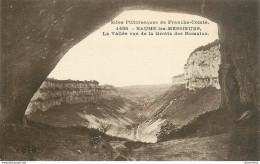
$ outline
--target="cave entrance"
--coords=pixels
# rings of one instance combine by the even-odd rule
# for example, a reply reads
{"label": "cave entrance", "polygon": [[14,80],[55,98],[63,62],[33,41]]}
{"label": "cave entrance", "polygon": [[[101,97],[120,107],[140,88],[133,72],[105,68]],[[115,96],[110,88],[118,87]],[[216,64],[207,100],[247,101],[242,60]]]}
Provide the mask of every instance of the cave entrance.
{"label": "cave entrance", "polygon": [[[69,120],[82,120],[76,122],[82,125],[91,128],[96,128],[104,132],[118,137],[151,142],[156,142],[156,134],[160,132],[160,128],[163,123],[171,122],[170,114],[168,110],[173,107],[175,101],[180,101],[179,97],[173,96],[176,90],[189,94],[186,90],[192,90],[212,86],[219,89],[218,82],[218,71],[220,59],[217,24],[205,18],[193,15],[149,11],[142,10],[126,11],[87,37],[68,51],[49,75],[38,91],[35,94],[27,108],[26,115],[32,115],[37,110],[39,115],[34,120],[40,120],[44,123],[53,124],[57,126],[69,126],[76,125]],[[220,91],[205,91],[200,93],[205,96],[198,103],[203,103],[201,109],[196,109],[186,122],[191,120],[204,112],[211,110],[220,104]],[[159,112],[157,108],[152,105],[156,99],[164,102],[163,106],[165,109],[167,121],[156,118],[145,127],[137,125],[147,117],[152,116]],[[212,101],[214,107],[202,101],[206,96],[213,97],[210,101]],[[166,90],[170,91],[170,97],[159,98]],[[177,111],[180,118],[184,117],[185,113]],[[85,125],[84,120],[91,122],[91,124]],[[152,133],[146,131],[147,128],[153,129]],[[121,122],[113,116],[115,115],[122,120]],[[105,96],[100,102],[99,96]],[[183,85],[180,88],[171,86]],[[119,135],[118,130],[125,132]],[[114,118],[108,121],[106,117]],[[191,97],[197,96],[193,92]],[[143,129],[144,133],[136,129]],[[218,56],[213,55],[218,51]],[[88,104],[82,105],[84,102],[88,102]],[[207,92],[214,93],[212,96]],[[120,125],[117,128],[114,124]],[[213,101],[214,97],[218,101]],[[208,59],[207,56],[213,56]],[[134,110],[136,115],[132,114]],[[101,113],[106,110],[105,114]],[[54,108],[56,110],[48,110]]]}

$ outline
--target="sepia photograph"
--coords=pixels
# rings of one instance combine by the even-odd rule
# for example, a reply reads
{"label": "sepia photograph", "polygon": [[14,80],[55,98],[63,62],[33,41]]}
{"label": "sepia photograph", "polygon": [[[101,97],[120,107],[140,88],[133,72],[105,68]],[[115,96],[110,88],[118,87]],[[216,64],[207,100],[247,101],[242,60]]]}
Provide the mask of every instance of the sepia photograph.
{"label": "sepia photograph", "polygon": [[136,161],[240,161],[257,164],[260,159],[259,129],[260,100],[259,96],[260,86],[260,69],[259,0],[0,0],[0,102],[0,162],[21,161]]}

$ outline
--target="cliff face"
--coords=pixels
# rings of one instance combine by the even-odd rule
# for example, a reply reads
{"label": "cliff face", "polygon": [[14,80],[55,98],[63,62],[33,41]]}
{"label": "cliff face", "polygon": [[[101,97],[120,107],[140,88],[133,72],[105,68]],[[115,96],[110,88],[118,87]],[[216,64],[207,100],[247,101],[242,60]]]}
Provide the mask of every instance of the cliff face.
{"label": "cliff face", "polygon": [[219,72],[218,74],[221,58],[220,52],[219,50],[220,46],[218,40],[217,40],[207,45],[198,48],[193,52],[192,52],[185,65],[184,68],[185,79],[187,80],[186,84],[186,88],[193,89],[198,88],[202,88],[212,86],[218,89],[220,89],[219,80],[218,81]]}
{"label": "cliff face", "polygon": [[64,80],[46,79],[37,92],[36,92],[26,110],[26,115],[29,120],[57,127],[66,127],[77,126],[97,129],[102,132],[110,135],[130,139],[135,140],[135,125],[138,120],[138,114],[141,110],[133,102],[126,100],[120,96],[116,88],[111,85],[101,85],[101,87],[97,81],[80,81]]}
{"label": "cliff face", "polygon": [[151,105],[148,111],[144,114],[148,119],[140,125],[137,131],[137,139],[148,142],[157,142],[157,135],[160,131],[161,127],[169,123],[173,124],[175,126],[181,127],[185,125],[198,116],[206,112],[216,110],[221,105],[220,87],[218,78],[219,76],[218,72],[221,58],[219,48],[220,48],[219,41],[217,40],[207,45],[199,47],[192,52],[186,63],[184,67],[184,74],[172,77],[172,82],[173,86],[156,99]]}
{"label": "cliff face", "polygon": [[68,104],[89,103],[87,102],[95,103],[100,102],[102,98],[110,99],[118,96],[116,89],[112,86],[99,86],[97,81],[80,81],[64,80],[46,79],[43,83],[38,91],[36,92],[27,108],[26,113],[27,114],[35,112],[39,110],[44,111],[51,109],[52,107],[64,104]]}
{"label": "cliff face", "polygon": [[180,85],[174,85],[165,92],[152,103],[150,108],[144,114],[148,119],[139,126],[137,134],[138,139],[145,142],[157,142],[157,136],[160,131],[162,126],[172,123],[175,126],[180,128],[188,124],[192,120],[202,114],[206,112],[216,110],[220,106],[221,100],[220,90],[213,87],[199,88],[195,90],[190,90],[185,87],[185,83]]}

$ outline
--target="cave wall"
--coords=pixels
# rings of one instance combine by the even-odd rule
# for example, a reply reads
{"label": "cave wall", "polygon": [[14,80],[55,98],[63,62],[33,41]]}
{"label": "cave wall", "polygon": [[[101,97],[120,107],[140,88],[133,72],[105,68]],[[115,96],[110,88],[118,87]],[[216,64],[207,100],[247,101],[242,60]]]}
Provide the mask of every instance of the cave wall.
{"label": "cave wall", "polygon": [[240,8],[239,13],[236,15],[231,12],[230,18],[219,27],[220,50],[221,56],[221,63],[219,73],[219,77],[221,88],[221,93],[222,107],[228,110],[230,119],[233,127],[231,132],[231,136],[229,144],[229,160],[259,160],[259,104],[259,69],[259,23],[257,11],[259,12],[259,4],[255,4],[255,6],[251,6],[251,11],[247,10],[246,4],[244,8]]}
{"label": "cave wall", "polygon": [[257,14],[254,15],[246,14],[244,16],[245,18],[238,21],[235,20],[236,18],[232,20],[224,26],[220,26],[219,29],[221,59],[220,74],[220,82],[222,93],[222,105],[230,110],[234,110],[236,114],[240,115],[242,111],[243,112],[249,110],[259,110],[259,55],[259,28],[256,22],[258,18],[257,19]]}

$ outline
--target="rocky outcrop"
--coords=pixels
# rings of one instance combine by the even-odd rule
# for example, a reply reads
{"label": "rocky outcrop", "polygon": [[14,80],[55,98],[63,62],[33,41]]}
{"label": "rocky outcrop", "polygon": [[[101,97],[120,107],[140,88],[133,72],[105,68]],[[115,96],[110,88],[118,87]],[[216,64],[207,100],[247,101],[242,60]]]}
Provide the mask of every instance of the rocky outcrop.
{"label": "rocky outcrop", "polygon": [[202,88],[211,86],[220,89],[219,80],[219,73],[218,73],[221,61],[221,57],[219,49],[220,45],[218,40],[215,40],[215,41],[205,46],[202,46],[194,50],[190,55],[184,67],[184,74],[179,75],[172,77],[172,83],[173,85],[186,84],[186,88],[192,90],[196,88]]}
{"label": "rocky outcrop", "polygon": [[111,85],[100,85],[96,80],[90,81],[59,80],[47,78],[43,83],[38,91],[36,92],[26,110],[26,118],[32,121],[50,125],[56,127],[69,127],[73,126],[82,127],[86,127],[90,129],[97,129],[100,131],[109,135],[135,140],[135,126],[137,115],[139,111],[138,107],[133,103],[122,98],[115,87]]}
{"label": "rocky outcrop", "polygon": [[184,74],[182,74],[172,77],[172,82],[173,86],[168,90],[156,99],[151,105],[149,109],[145,114],[148,119],[146,121],[139,125],[137,132],[137,138],[142,141],[149,142],[157,142],[157,134],[160,133],[161,127],[167,125],[167,122],[177,127],[177,126],[181,127],[189,122],[199,115],[206,112],[218,109],[221,103],[220,98],[220,88],[218,78],[219,77],[218,73],[220,62],[219,41],[217,40],[207,45],[199,47],[192,52],[186,63],[184,67]]}
{"label": "rocky outcrop", "polygon": [[220,64],[221,62],[221,57],[219,49],[220,48],[219,41],[217,40],[205,46],[200,47],[194,50],[189,57],[184,67],[184,71],[185,79],[187,80],[186,85],[186,87],[190,89],[201,88],[212,86],[218,89],[220,89],[219,80],[219,72],[218,74]]}
{"label": "rocky outcrop", "polygon": [[119,96],[116,89],[110,85],[99,86],[99,84],[96,80],[90,81],[83,81],[63,80],[59,80],[47,78],[43,83],[38,91],[36,92],[26,110],[26,114],[32,113],[38,111],[45,111],[51,109],[52,107],[57,106],[64,104],[71,104],[86,103],[90,102],[91,103],[96,103],[101,101],[101,99],[111,99],[115,98]]}

